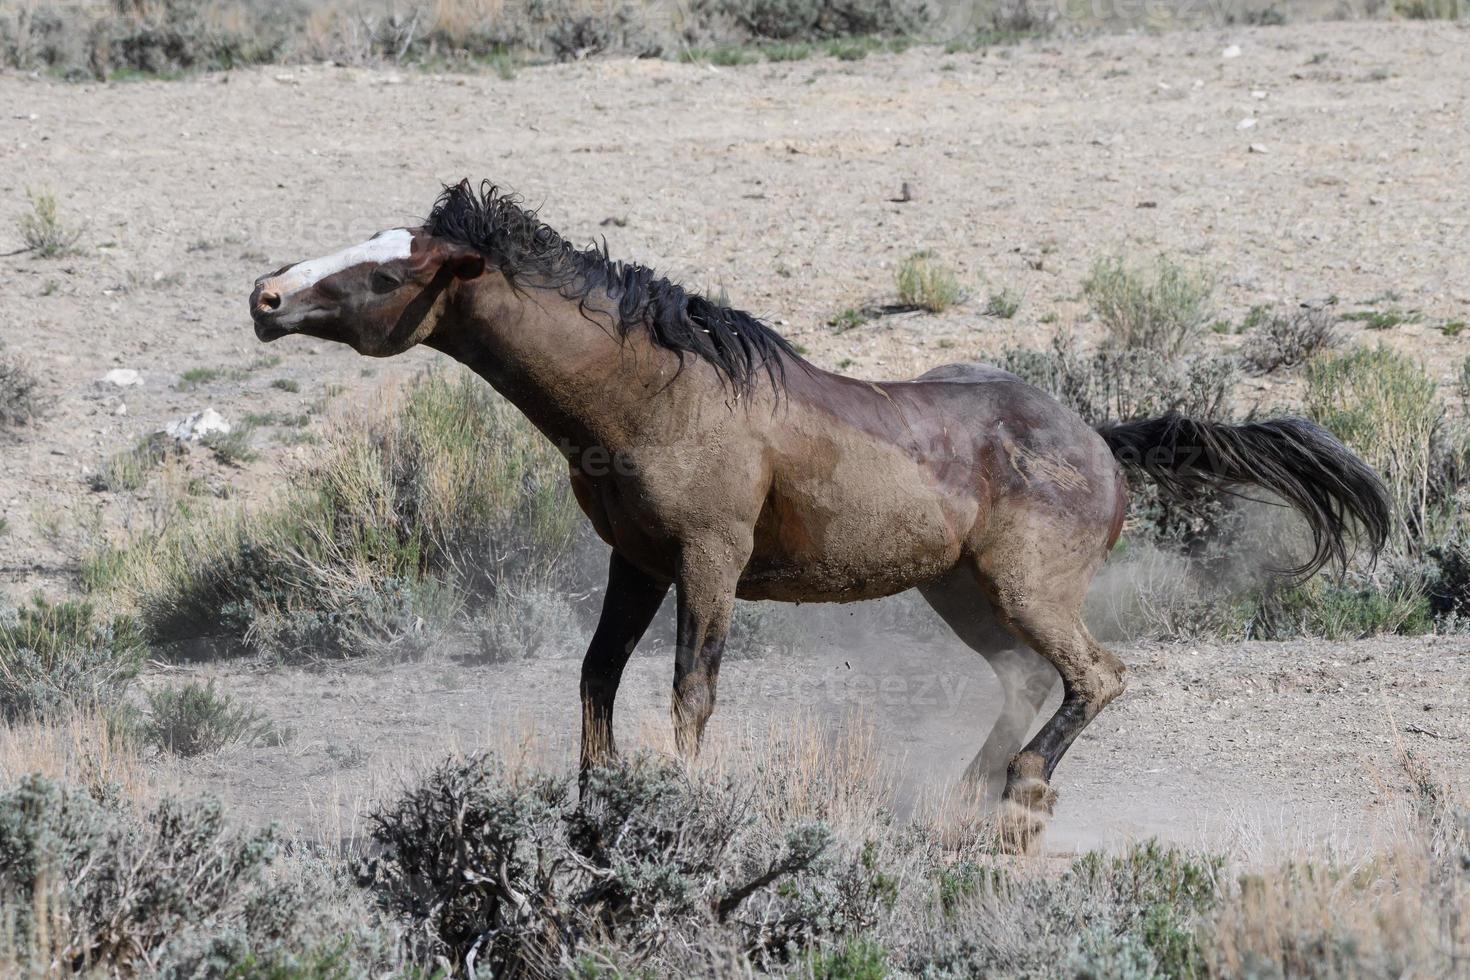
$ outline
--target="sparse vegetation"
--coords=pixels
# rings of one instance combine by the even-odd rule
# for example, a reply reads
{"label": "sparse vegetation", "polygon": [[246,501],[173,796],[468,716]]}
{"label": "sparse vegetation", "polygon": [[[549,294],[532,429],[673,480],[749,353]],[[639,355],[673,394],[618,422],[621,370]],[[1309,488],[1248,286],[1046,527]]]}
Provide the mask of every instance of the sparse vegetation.
{"label": "sparse vegetation", "polygon": [[26,195],[31,209],[18,219],[18,231],[28,250],[39,258],[54,258],[73,253],[82,235],[82,229],[61,219],[55,196],[49,192],[28,190]]}
{"label": "sparse vegetation", "polygon": [[1325,309],[1299,309],[1289,313],[1269,312],[1259,318],[1248,334],[1241,355],[1247,369],[1256,374],[1268,374],[1278,370],[1299,366],[1320,353],[1340,346],[1342,338],[1334,326],[1334,318]]}
{"label": "sparse vegetation", "polygon": [[278,378],[270,381],[270,387],[274,389],[289,393],[299,393],[301,389],[299,382],[293,379],[283,378]]}
{"label": "sparse vegetation", "polygon": [[1380,331],[1394,328],[1403,324],[1417,321],[1419,317],[1418,313],[1396,310],[1366,310],[1342,314],[1340,319],[1350,322],[1360,322],[1368,330]]}
{"label": "sparse vegetation", "polygon": [[228,694],[217,691],[214,680],[204,683],[190,681],[178,686],[162,686],[147,692],[148,715],[144,731],[149,742],[163,751],[186,757],[215,752],[231,744],[264,741],[274,732],[273,726],[256,710],[241,704]]}
{"label": "sparse vegetation", "polygon": [[1167,357],[1175,357],[1192,351],[1211,318],[1212,281],[1204,273],[1189,271],[1162,256],[1150,271],[1129,267],[1121,258],[1113,257],[1097,261],[1083,284],[1083,293],[1094,313],[1107,330],[1110,346],[1120,349],[1146,351]]}
{"label": "sparse vegetation", "polygon": [[962,300],[963,294],[955,274],[938,260],[934,253],[926,250],[914,253],[900,265],[897,275],[898,294],[900,303],[933,313],[943,312]]}

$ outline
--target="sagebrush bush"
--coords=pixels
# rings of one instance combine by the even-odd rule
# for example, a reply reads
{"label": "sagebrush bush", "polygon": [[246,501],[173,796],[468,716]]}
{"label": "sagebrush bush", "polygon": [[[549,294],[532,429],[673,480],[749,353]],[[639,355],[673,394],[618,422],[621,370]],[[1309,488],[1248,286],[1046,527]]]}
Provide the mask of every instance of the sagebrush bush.
{"label": "sagebrush bush", "polygon": [[1257,374],[1268,374],[1281,369],[1299,366],[1314,356],[1340,346],[1343,338],[1336,329],[1334,316],[1325,309],[1303,309],[1286,313],[1274,312],[1264,316],[1247,337],[1241,352],[1242,359],[1248,369]]}
{"label": "sagebrush bush", "polygon": [[1204,273],[1187,270],[1162,256],[1151,270],[1129,267],[1120,256],[1096,261],[1083,285],[1083,293],[1094,314],[1107,330],[1107,342],[1112,347],[1172,357],[1194,352],[1212,314],[1213,283]]}
{"label": "sagebrush bush", "polygon": [[1202,357],[1170,360],[1142,350],[1101,349],[1083,352],[1069,334],[1056,334],[1049,350],[1010,347],[1002,352],[998,365],[1057,398],[1091,425],[1151,417],[1173,412],[1208,421],[1222,421],[1231,417],[1233,392],[1239,373],[1232,358]]}
{"label": "sagebrush bush", "polygon": [[163,751],[185,757],[214,752],[234,743],[249,743],[268,738],[275,731],[269,721],[258,711],[240,703],[229,694],[217,691],[214,680],[205,683],[190,681],[178,686],[162,686],[147,692],[148,714],[144,729],[148,741]]}
{"label": "sagebrush bush", "polygon": [[933,252],[921,251],[910,256],[901,263],[897,273],[897,287],[900,304],[936,313],[950,308],[963,298],[963,292],[954,273],[939,261]]}
{"label": "sagebrush bush", "polygon": [[392,937],[376,933],[338,870],[283,863],[272,831],[248,833],[227,829],[221,807],[211,799],[190,803],[167,799],[144,812],[30,775],[0,793],[0,945],[0,969],[7,977],[51,976],[270,977],[375,975],[393,964]]}
{"label": "sagebrush bush", "polygon": [[397,802],[375,814],[373,835],[382,852],[364,872],[386,909],[405,920],[414,958],[489,970],[498,976],[543,976],[573,973],[583,954],[612,947],[622,969],[653,969],[653,964],[691,955],[710,942],[724,942],[755,960],[783,958],[830,935],[840,936],[870,927],[893,891],[872,847],[846,856],[826,825],[805,819],[770,824],[773,814],[758,812],[753,788],[729,778],[688,773],[677,765],[648,756],[585,774],[578,801],[569,776],[512,770],[492,756],[447,761]]}
{"label": "sagebrush bush", "polygon": [[519,413],[469,372],[419,377],[385,408],[338,428],[317,465],[286,478],[295,489],[270,511],[178,525],[157,539],[142,540],[104,562],[110,586],[138,604],[147,633],[155,642],[184,657],[253,650],[293,659],[342,656],[382,649],[420,650],[451,620],[491,608],[502,591],[560,588],[573,592],[582,572],[573,550],[582,521],[566,482],[564,462]]}
{"label": "sagebrush bush", "polygon": [[0,716],[9,719],[34,717],[75,705],[110,704],[117,700],[135,677],[146,651],[139,625],[129,617],[104,618],[97,615],[91,604],[68,602],[53,604],[38,598],[31,605],[12,610],[0,609]]}

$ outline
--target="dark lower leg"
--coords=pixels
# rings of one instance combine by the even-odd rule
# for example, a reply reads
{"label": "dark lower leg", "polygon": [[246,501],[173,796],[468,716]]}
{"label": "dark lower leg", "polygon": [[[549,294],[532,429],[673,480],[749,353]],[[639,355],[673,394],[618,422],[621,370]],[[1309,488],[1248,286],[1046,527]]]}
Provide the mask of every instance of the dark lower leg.
{"label": "dark lower leg", "polygon": [[1054,663],[1063,677],[1064,696],[1060,707],[1036,735],[1008,764],[1001,816],[1001,830],[1008,843],[1017,850],[1030,850],[1052,813],[1057,798],[1049,783],[1059,761],[1079,734],[1106,705],[1124,690],[1123,665],[1115,656],[1096,643],[1079,620],[1055,630],[1031,631],[1037,650]]}
{"label": "dark lower leg", "polygon": [[985,799],[998,799],[1006,783],[1008,763],[1019,750],[1029,729],[1042,709],[1057,679],[1057,673],[1051,665],[1030,649],[1009,649],[987,655],[987,660],[995,671],[1003,689],[1004,699],[1002,710],[981,748],[965,772],[965,782],[984,790]]}
{"label": "dark lower leg", "polygon": [[598,625],[583,661],[580,687],[583,715],[581,747],[581,766],[583,770],[616,757],[616,748],[612,725],[615,698],[626,663],[661,604],[669,587],[640,571],[614,552],[610,560],[608,584]]}

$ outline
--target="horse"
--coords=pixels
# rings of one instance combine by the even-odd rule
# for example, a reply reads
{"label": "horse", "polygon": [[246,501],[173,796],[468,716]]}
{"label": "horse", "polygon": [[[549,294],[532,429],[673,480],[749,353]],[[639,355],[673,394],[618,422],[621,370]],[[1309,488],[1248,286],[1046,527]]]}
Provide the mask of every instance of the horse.
{"label": "horse", "polygon": [[[575,500],[611,553],[601,614],[581,666],[581,771],[615,758],[614,702],[625,665],[672,586],[677,597],[671,716],[678,751],[693,757],[711,714],[735,599],[847,603],[916,589],[960,639],[994,667],[1004,690],[1004,707],[964,775],[976,794],[996,803],[1001,839],[1018,852],[1034,849],[1056,805],[1054,770],[1079,733],[1125,688],[1125,665],[1090,634],[1081,614],[1089,584],[1120,536],[1129,502],[1125,469],[1136,469],[1176,494],[1258,487],[1296,509],[1310,532],[1311,552],[1296,575],[1346,563],[1357,535],[1376,556],[1388,533],[1390,509],[1383,481],[1326,430],[1305,419],[1287,417],[1230,425],[1171,415],[1091,426],[1049,394],[994,366],[949,364],[907,381],[870,382],[819,369],[762,320],[689,291],[643,265],[611,259],[605,244],[575,247],[507,192],[467,180],[445,186],[422,225],[389,229],[335,254],[283,267],[256,280],[248,304],[259,341],[299,335],[346,344],[365,356],[390,357],[422,344],[466,365],[517,407],[564,455]],[[1029,741],[1021,743],[1059,679],[1061,703]]]}

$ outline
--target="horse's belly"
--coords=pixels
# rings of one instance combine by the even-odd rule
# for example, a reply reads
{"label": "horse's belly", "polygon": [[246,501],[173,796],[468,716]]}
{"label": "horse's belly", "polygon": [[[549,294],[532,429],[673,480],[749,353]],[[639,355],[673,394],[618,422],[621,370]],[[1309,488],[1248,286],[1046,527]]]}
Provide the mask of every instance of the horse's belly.
{"label": "horse's belly", "polygon": [[973,514],[963,514],[941,491],[915,475],[913,481],[884,483],[870,478],[857,482],[824,481],[820,484],[777,486],[770,495],[756,528],[754,551],[737,589],[741,598],[790,601],[839,602],[875,598],[900,592],[938,577],[953,567],[959,558],[963,536],[961,526],[973,523]]}

